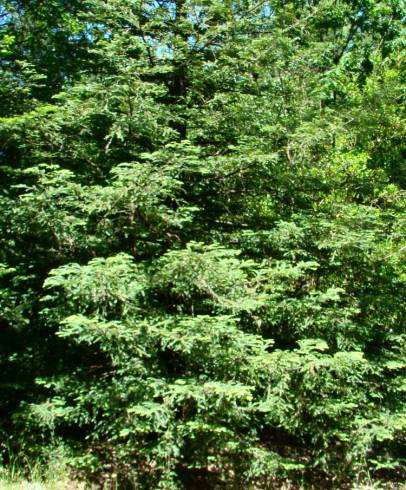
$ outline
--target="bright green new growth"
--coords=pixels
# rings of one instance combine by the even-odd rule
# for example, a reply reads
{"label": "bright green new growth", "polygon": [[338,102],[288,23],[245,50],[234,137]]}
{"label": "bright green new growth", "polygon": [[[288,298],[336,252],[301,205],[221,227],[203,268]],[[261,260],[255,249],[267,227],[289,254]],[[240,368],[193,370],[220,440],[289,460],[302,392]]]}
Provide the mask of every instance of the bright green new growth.
{"label": "bright green new growth", "polygon": [[0,454],[5,473],[18,463],[30,478],[30,467],[45,469],[55,453],[83,480],[125,488],[159,489],[220,488],[346,488],[366,483],[399,486],[405,478],[406,258],[404,111],[404,5],[399,1],[351,0],[289,1],[111,0],[28,2],[9,0],[0,3],[0,171],[3,185],[0,191],[0,383],[3,393],[0,403]]}

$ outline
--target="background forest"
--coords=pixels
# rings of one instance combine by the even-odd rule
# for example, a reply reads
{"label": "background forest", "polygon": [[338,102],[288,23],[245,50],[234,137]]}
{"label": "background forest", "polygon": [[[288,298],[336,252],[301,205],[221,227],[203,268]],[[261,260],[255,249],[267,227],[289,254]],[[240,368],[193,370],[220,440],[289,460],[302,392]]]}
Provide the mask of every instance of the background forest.
{"label": "background forest", "polygon": [[28,471],[33,462],[46,468],[61,457],[81,478],[100,483],[114,477],[119,489],[274,489],[286,484],[318,489],[349,488],[365,483],[400,488],[405,479],[406,429],[405,390],[406,229],[405,100],[406,58],[404,28],[406,10],[402,0],[0,0],[0,459],[4,473],[17,466]]}

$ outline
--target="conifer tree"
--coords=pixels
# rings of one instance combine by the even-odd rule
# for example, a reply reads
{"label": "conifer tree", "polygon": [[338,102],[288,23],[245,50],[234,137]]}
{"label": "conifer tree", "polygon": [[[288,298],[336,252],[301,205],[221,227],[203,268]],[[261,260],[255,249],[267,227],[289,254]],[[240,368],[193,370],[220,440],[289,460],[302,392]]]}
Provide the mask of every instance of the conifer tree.
{"label": "conifer tree", "polygon": [[3,2],[0,13],[1,72],[0,170],[4,179],[0,195],[0,296],[2,399],[0,428],[10,450],[43,460],[54,447],[64,447],[72,467],[101,482],[111,474],[117,475],[119,488],[279,488],[283,482],[338,489],[366,478],[396,482],[404,479],[405,413],[405,250],[404,83],[405,69],[402,2],[392,1],[349,1],[91,0],[84,2],[53,1],[37,9],[32,2]]}

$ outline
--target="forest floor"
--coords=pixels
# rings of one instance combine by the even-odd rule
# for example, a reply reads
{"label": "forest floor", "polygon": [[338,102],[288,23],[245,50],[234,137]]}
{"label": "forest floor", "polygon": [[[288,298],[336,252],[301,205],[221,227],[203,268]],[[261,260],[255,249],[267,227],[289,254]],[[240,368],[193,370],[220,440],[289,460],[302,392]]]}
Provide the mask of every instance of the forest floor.
{"label": "forest floor", "polygon": [[[90,487],[84,483],[72,482],[73,481],[53,482],[43,483],[22,481],[22,482],[11,483],[0,480],[0,490],[89,490],[96,487]],[[384,487],[373,485],[371,486],[357,486],[352,488],[352,490],[388,490],[387,486]],[[404,486],[391,487],[395,490],[406,490],[406,485]],[[289,490],[286,486],[278,490]],[[105,490],[110,490],[114,487],[105,487]]]}
{"label": "forest floor", "polygon": [[85,484],[78,483],[66,481],[62,482],[56,482],[42,483],[22,481],[23,482],[13,483],[5,482],[0,480],[0,490],[85,490]]}
{"label": "forest floor", "polygon": [[[0,478],[0,490],[101,490],[100,486],[94,486],[88,483],[82,483],[73,481],[66,478],[62,480],[53,479],[47,482],[32,482],[21,480],[22,481],[11,482]],[[370,485],[355,485],[349,490],[406,490],[406,484],[394,484],[393,486],[390,484],[379,485],[378,482]],[[104,484],[103,490],[120,490],[116,483],[110,483]],[[283,484],[282,487],[277,488],[273,486],[273,490],[292,490],[292,487],[288,484]],[[324,490],[321,488],[311,487],[315,490]],[[296,490],[302,490],[302,488],[295,487]],[[340,490],[341,486],[334,490]]]}

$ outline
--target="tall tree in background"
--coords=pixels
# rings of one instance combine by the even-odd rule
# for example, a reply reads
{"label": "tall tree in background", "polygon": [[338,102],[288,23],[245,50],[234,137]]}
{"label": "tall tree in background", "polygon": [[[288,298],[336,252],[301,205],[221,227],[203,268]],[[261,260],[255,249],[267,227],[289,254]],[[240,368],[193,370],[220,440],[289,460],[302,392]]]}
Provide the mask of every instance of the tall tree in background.
{"label": "tall tree in background", "polygon": [[64,447],[73,465],[95,475],[117,473],[121,486],[148,488],[271,488],[283,480],[336,487],[365,477],[402,480],[405,421],[404,392],[405,319],[404,96],[403,5],[395,1],[332,1],[308,2],[92,0],[88,2],[51,2],[39,7],[30,2],[2,2],[2,50],[0,156],[4,183],[1,194],[1,385],[6,395],[0,407],[8,447],[39,458],[55,446]]}

